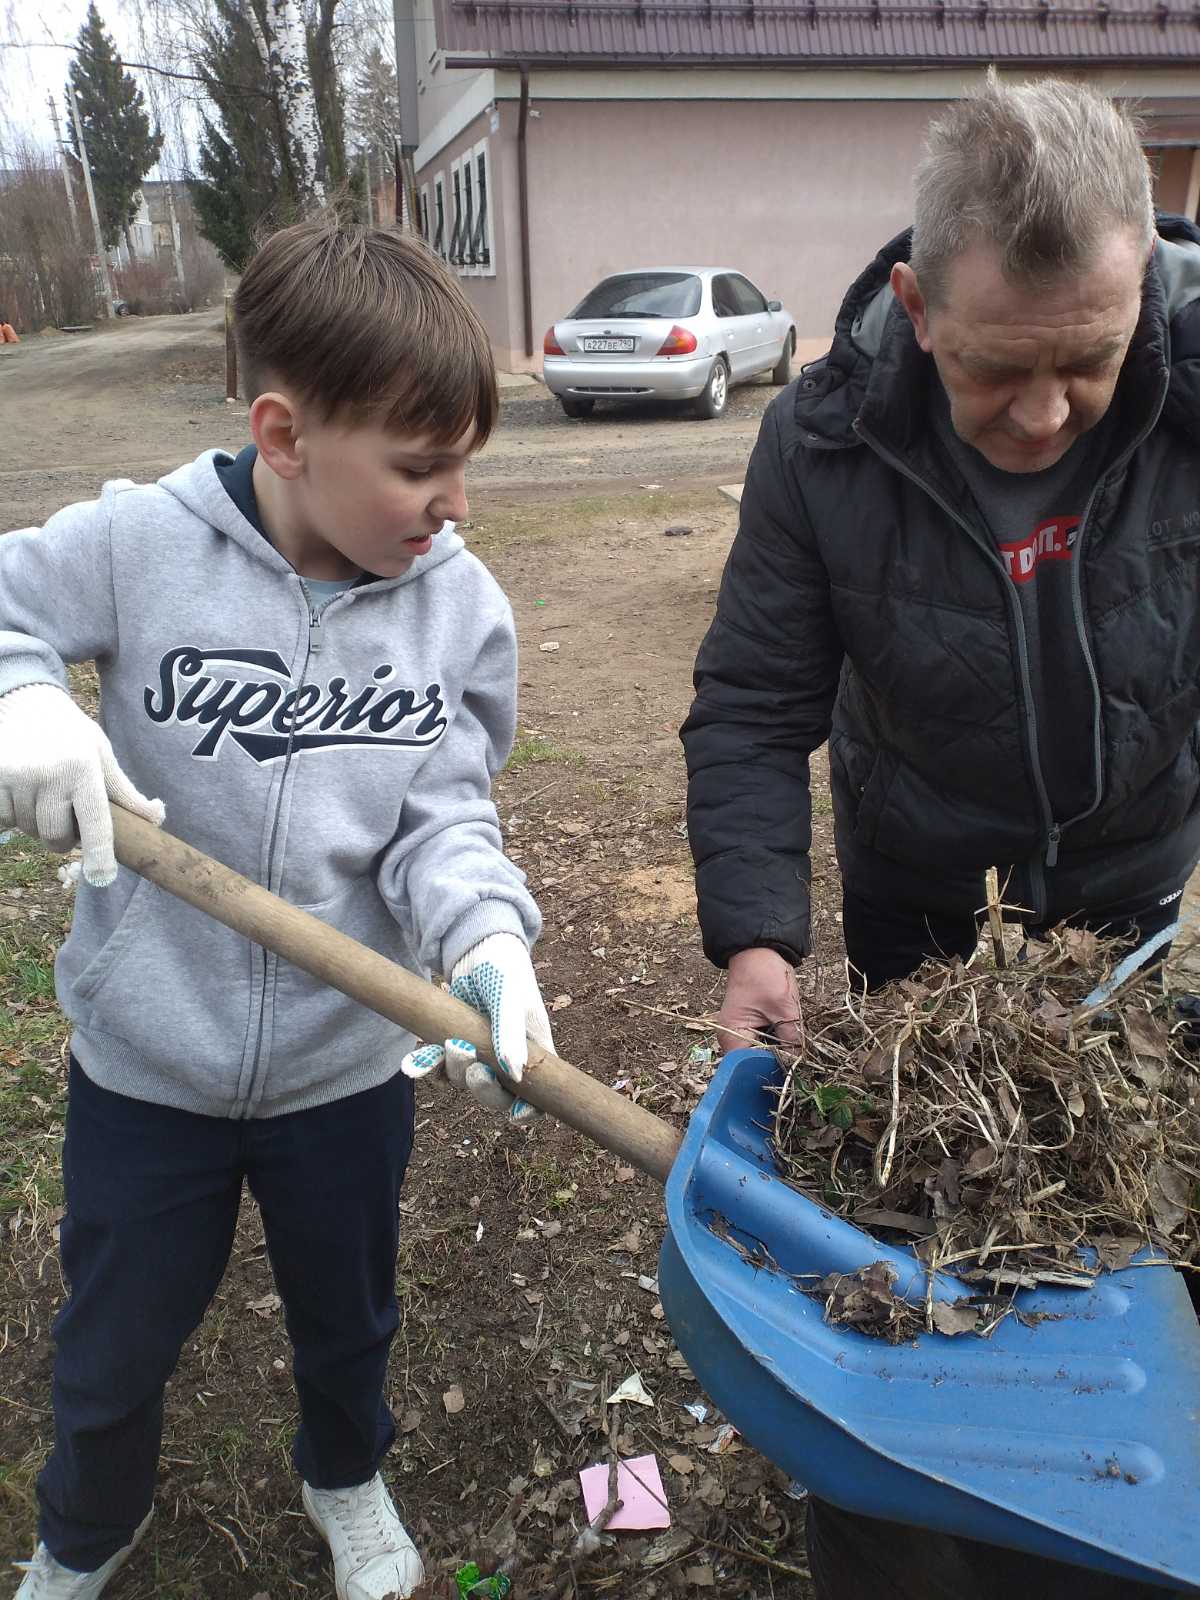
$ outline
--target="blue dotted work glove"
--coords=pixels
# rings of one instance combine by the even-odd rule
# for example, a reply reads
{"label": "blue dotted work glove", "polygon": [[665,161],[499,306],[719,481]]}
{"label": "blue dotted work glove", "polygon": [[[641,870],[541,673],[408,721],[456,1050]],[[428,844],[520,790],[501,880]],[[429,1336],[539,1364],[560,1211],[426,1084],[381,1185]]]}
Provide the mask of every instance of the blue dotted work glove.
{"label": "blue dotted work glove", "polygon": [[554,1048],[550,1027],[527,947],[522,939],[508,932],[487,936],[456,962],[451,976],[450,993],[490,1019],[494,1054],[502,1069],[501,1074],[478,1059],[474,1046],[459,1038],[419,1047],[404,1058],[400,1068],[408,1078],[419,1079],[443,1070],[454,1087],[466,1089],[478,1103],[523,1124],[541,1114],[515,1094],[511,1086],[520,1083],[528,1058],[527,1035],[551,1052]]}

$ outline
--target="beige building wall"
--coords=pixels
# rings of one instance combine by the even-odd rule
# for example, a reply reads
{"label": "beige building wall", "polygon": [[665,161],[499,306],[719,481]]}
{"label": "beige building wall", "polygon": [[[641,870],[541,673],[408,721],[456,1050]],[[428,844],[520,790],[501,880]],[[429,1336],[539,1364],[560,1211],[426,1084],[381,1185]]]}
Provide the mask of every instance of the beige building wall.
{"label": "beige building wall", "polygon": [[533,294],[537,335],[570,308],[605,273],[649,264],[731,265],[746,273],[769,298],[780,298],[793,315],[800,340],[827,340],[847,284],[910,218],[912,177],[924,127],[935,106],[917,101],[755,103],[543,101],[530,133],[530,184],[534,217]]}
{"label": "beige building wall", "polygon": [[[423,106],[418,178],[424,184],[464,149],[487,137],[491,154],[496,277],[463,277],[465,288],[487,321],[499,365],[506,370],[540,370],[543,334],[605,273],[642,265],[733,265],[793,312],[804,358],[828,343],[841,296],[878,249],[911,221],[912,180],[927,122],[979,73],[643,73],[534,70],[528,137],[533,356],[525,355],[517,178],[518,77],[511,71],[456,73],[460,93],[437,125],[430,126]],[[1185,106],[1197,103],[1192,76],[1149,72],[1124,76],[1097,72],[1100,83],[1123,92],[1181,97]],[[1159,203],[1183,211],[1200,181],[1200,165],[1188,151],[1167,151]]]}
{"label": "beige building wall", "polygon": [[1176,146],[1153,152],[1157,174],[1155,189],[1156,204],[1162,210],[1185,215],[1196,221],[1198,198],[1200,194],[1200,150],[1184,146]]}
{"label": "beige building wall", "polygon": [[[477,116],[431,160],[416,170],[418,195],[429,194],[432,235],[434,184],[439,174],[444,179],[447,210],[447,244],[452,223],[452,164],[486,143],[489,173],[489,206],[493,246],[492,272],[459,271],[460,282],[489,331],[498,366],[505,371],[522,370],[513,361],[523,348],[518,188],[516,151],[517,107],[509,101],[495,106],[493,111]],[[537,346],[540,358],[541,342],[539,333]]]}

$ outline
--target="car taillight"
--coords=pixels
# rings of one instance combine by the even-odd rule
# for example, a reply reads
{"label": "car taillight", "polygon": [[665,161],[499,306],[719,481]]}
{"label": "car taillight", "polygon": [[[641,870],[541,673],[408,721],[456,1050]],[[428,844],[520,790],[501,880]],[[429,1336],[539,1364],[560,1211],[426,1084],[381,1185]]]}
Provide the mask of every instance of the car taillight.
{"label": "car taillight", "polygon": [[545,334],[543,348],[544,355],[553,356],[564,356],[565,352],[557,340],[555,327],[552,326]]}
{"label": "car taillight", "polygon": [[698,346],[696,336],[689,330],[675,324],[657,354],[663,356],[687,354],[695,352]]}

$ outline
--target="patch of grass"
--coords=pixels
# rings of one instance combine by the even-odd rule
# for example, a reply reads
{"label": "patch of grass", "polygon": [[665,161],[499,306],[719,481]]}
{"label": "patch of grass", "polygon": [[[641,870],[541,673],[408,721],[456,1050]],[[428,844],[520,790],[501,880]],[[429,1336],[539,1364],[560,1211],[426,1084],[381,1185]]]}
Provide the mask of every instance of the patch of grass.
{"label": "patch of grass", "polygon": [[505,769],[506,773],[519,771],[527,767],[545,764],[561,764],[571,766],[583,766],[586,758],[579,752],[544,735],[527,733],[518,736]]}
{"label": "patch of grass", "polygon": [[53,880],[58,859],[38,844],[26,839],[24,835],[16,834],[8,844],[0,846],[0,892],[29,888],[48,879]]}
{"label": "patch of grass", "polygon": [[562,537],[573,540],[602,533],[622,532],[639,523],[663,524],[726,511],[735,519],[736,509],[721,499],[715,486],[676,492],[634,490],[597,495],[585,495],[565,500],[560,497],[513,506],[499,505],[477,517],[462,533],[475,553],[492,554],[515,542],[542,541]]}

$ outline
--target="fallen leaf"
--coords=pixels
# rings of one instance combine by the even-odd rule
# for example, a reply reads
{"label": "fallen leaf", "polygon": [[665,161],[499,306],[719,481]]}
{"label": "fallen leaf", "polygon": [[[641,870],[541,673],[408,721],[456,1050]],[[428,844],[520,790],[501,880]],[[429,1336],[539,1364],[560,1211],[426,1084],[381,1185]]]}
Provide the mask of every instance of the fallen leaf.
{"label": "fallen leaf", "polygon": [[1126,1013],[1124,1019],[1127,1035],[1131,1049],[1135,1055],[1165,1061],[1169,1054],[1169,1033],[1166,1024],[1146,1011],[1134,1009]]}
{"label": "fallen leaf", "polygon": [[1190,1190],[1187,1176],[1164,1159],[1158,1161],[1151,1172],[1150,1187],[1150,1206],[1157,1229],[1165,1235],[1171,1235],[1187,1217]]}
{"label": "fallen leaf", "polygon": [[572,995],[563,993],[553,998],[549,1008],[550,1012],[557,1012],[565,1009],[571,1006],[573,1002]]}
{"label": "fallen leaf", "polygon": [[933,1324],[938,1332],[950,1336],[973,1332],[978,1327],[979,1313],[977,1308],[965,1305],[951,1304],[944,1302],[934,1302],[931,1313]]}
{"label": "fallen leaf", "polygon": [[400,1430],[403,1435],[411,1434],[419,1428],[422,1420],[422,1412],[418,1409],[413,1408],[405,1411],[400,1423]]}
{"label": "fallen leaf", "polygon": [[686,1581],[696,1588],[707,1588],[715,1586],[715,1579],[714,1570],[711,1565],[705,1564],[686,1568],[684,1574]]}
{"label": "fallen leaf", "polygon": [[1094,1241],[1100,1265],[1110,1271],[1119,1271],[1129,1266],[1134,1257],[1143,1246],[1145,1241],[1136,1237],[1128,1236],[1101,1236]]}
{"label": "fallen leaf", "polygon": [[680,1454],[676,1454],[668,1457],[668,1465],[678,1473],[686,1476],[695,1471],[695,1464],[690,1457]]}
{"label": "fallen leaf", "polygon": [[1072,962],[1079,968],[1090,971],[1098,966],[1100,954],[1100,938],[1089,929],[1071,928],[1063,931],[1061,936],[1064,948]]}
{"label": "fallen leaf", "polygon": [[1052,996],[1047,996],[1033,1013],[1034,1020],[1040,1023],[1050,1037],[1059,1042],[1065,1041],[1068,1036],[1071,1012]]}
{"label": "fallen leaf", "polygon": [[623,1183],[631,1181],[635,1178],[636,1172],[633,1167],[618,1165],[615,1171],[616,1181]]}
{"label": "fallen leaf", "polygon": [[465,1407],[465,1398],[461,1386],[456,1384],[446,1391],[442,1397],[444,1406],[448,1415],[455,1415],[462,1412]]}
{"label": "fallen leaf", "polygon": [[245,1304],[247,1309],[263,1319],[268,1318],[280,1309],[281,1301],[278,1295],[273,1293],[269,1293],[256,1300],[248,1300]]}

